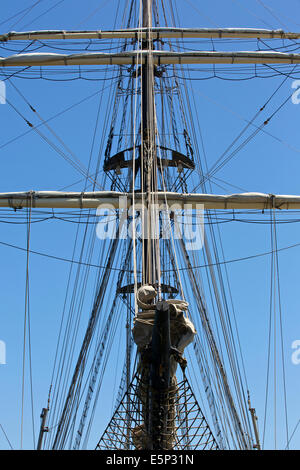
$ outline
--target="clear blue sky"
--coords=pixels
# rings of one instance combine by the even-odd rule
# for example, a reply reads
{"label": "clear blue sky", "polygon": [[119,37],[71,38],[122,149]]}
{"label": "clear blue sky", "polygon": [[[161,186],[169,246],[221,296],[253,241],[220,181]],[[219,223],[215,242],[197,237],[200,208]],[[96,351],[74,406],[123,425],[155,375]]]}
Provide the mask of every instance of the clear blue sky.
{"label": "clear blue sky", "polygon": [[[270,135],[261,133],[216,175],[243,190],[277,194],[300,194],[299,178],[300,170],[300,141],[299,134],[300,106],[289,101],[266,127]],[[257,411],[261,431],[264,416],[270,285],[270,256],[228,264],[228,269],[252,402]],[[58,190],[81,179],[80,175],[32,131],[21,137],[28,129],[23,119],[8,105],[0,105],[0,158],[1,164],[0,191]],[[0,420],[14,448],[20,447],[20,416],[26,253],[1,245],[1,276],[0,339],[7,345],[7,365],[0,365],[1,402],[0,407]],[[250,120],[284,79],[276,78],[232,82],[217,79],[195,82],[194,98],[201,129],[209,167],[213,164],[245,125],[245,120]],[[39,427],[39,411],[46,405],[59,322],[62,312],[69,267],[67,263],[32,255],[30,259],[30,301],[36,434]],[[242,27],[282,29],[293,31],[300,31],[300,0],[291,0],[283,3],[278,0],[255,1],[215,0],[204,2],[193,0],[176,0],[182,27]],[[1,3],[0,32],[45,29],[110,29],[121,24],[114,21],[118,1],[43,0],[27,14],[14,15],[34,3],[32,0],[13,1]],[[291,363],[292,342],[300,338],[299,299],[299,272],[300,248],[295,248],[279,253],[287,385],[289,430],[291,434],[300,417],[299,395],[300,381],[300,367]],[[45,120],[99,90],[102,85],[94,81],[69,81],[25,80],[15,79],[14,83]],[[87,167],[99,100],[91,99],[56,118],[50,125]],[[268,224],[230,223],[221,227],[226,260],[270,251],[270,228]],[[74,240],[74,224],[51,220],[33,225],[31,237],[31,249],[71,259]],[[0,241],[26,247],[26,225],[1,224]],[[278,248],[298,243],[300,235],[299,222],[278,226]],[[26,403],[24,447],[32,448],[32,435],[28,372],[26,378]],[[269,116],[291,93],[292,80],[288,78],[259,122]],[[7,84],[7,98],[31,121],[36,119],[12,86]],[[278,447],[285,448],[284,416],[278,411]],[[291,441],[291,448],[300,449],[300,426]],[[283,408],[281,377],[278,377],[278,410]],[[274,447],[274,431],[267,429],[266,447]],[[237,189],[212,187],[214,192],[237,192]],[[0,429],[0,450],[9,447]],[[115,361],[123,363],[122,352],[116,352]],[[7,50],[1,49],[0,55],[9,55]],[[79,183],[72,189],[83,190]],[[90,301],[84,306],[89,312]],[[282,372],[278,361],[278,376]],[[110,379],[113,389],[115,378]],[[276,343],[280,350],[280,337]]]}

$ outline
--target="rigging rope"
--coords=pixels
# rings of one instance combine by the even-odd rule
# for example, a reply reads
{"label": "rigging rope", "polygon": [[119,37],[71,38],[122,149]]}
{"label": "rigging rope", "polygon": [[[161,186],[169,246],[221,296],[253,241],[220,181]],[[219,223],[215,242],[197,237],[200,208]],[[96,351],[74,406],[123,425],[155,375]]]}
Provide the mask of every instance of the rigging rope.
{"label": "rigging rope", "polygon": [[[55,4],[39,15],[29,22],[24,25],[20,28],[24,30],[26,28],[35,21],[43,16],[60,4],[64,2],[66,0],[59,0],[59,1],[55,3]],[[41,1],[43,0],[38,0]]]}
{"label": "rigging rope", "polygon": [[[234,349],[230,351],[231,345],[228,351],[229,361],[231,361],[231,365],[234,381],[235,386],[240,404],[241,412],[244,418],[245,422],[245,429],[249,428],[249,419],[246,417],[247,413],[245,403],[245,394],[243,391],[243,398],[241,398],[241,393],[239,389],[239,382],[237,379],[237,373],[234,368],[236,367],[234,363],[233,354],[236,354]],[[211,274],[218,308],[221,320],[223,316],[223,313],[220,300],[215,277],[214,273],[210,267]],[[221,272],[222,271],[218,270],[218,274],[220,282],[221,287],[221,291],[223,298],[226,313],[227,313],[229,324],[230,326],[230,321],[226,298],[223,283]],[[229,332],[229,337],[225,327],[224,320],[221,321],[223,322],[222,326],[224,337],[227,342],[226,338],[230,337],[230,329]],[[218,257],[216,249],[215,238],[214,234],[212,232],[212,237],[214,241],[214,246],[217,263],[218,268],[220,266],[218,262]],[[211,267],[211,256],[210,254],[207,243],[205,246],[207,251],[206,255],[208,256],[208,263]],[[205,151],[200,126],[198,121],[198,125],[200,132],[201,140],[203,152],[205,158]],[[187,101],[189,95],[187,89],[186,90]],[[199,122],[199,113],[196,112],[197,118]],[[201,169],[201,163],[199,159],[198,163]],[[193,251],[192,255],[195,259],[195,254]],[[195,261],[192,269],[195,269]],[[236,428],[237,437],[239,433]],[[234,408],[232,408],[233,413],[235,414]],[[198,151],[196,146],[196,155]],[[196,135],[194,139],[196,143]],[[203,183],[204,190],[205,192],[205,187]],[[194,271],[188,270],[192,273]],[[219,386],[222,386],[221,382]],[[239,423],[237,427],[239,428]],[[248,431],[249,435],[251,433]],[[242,380],[240,383],[242,384]],[[190,113],[191,116],[191,110]]]}
{"label": "rigging rope", "polygon": [[[271,267],[270,303],[269,324],[268,354],[267,361],[267,373],[265,397],[264,425],[263,432],[263,444],[264,446],[267,423],[267,414],[270,383],[270,373],[272,356],[271,353],[271,343],[273,338],[273,345],[274,349],[273,354],[273,398],[274,434],[274,442],[275,450],[277,447],[277,421],[278,417],[277,402],[278,377],[277,352],[277,335],[279,337],[281,348],[281,360],[283,392],[285,427],[287,447],[289,446],[289,436],[286,381],[285,360],[284,349],[283,326],[281,296],[279,272],[279,265],[278,254],[276,221],[274,208],[270,213],[271,217]],[[277,332],[277,323],[279,323],[279,332]]]}
{"label": "rigging rope", "polygon": [[[224,158],[228,152],[238,141],[247,130],[254,122],[261,113],[273,98],[289,77],[287,76],[271,95],[261,108],[257,112],[228,147],[212,166],[208,172],[204,177],[202,181],[193,189],[193,192],[197,190],[203,183],[212,176],[218,171],[226,164],[258,134],[282,108],[291,98],[295,92],[295,91],[289,94],[288,98],[286,98],[282,104],[276,108],[276,109],[261,125],[257,127],[255,131],[251,134],[235,149],[225,158]],[[293,68],[293,72],[296,67],[297,67],[297,63]]]}
{"label": "rigging rope", "polygon": [[52,134],[66,150],[67,150],[68,154],[61,150],[57,145],[52,142],[35,126],[14,106],[10,100],[6,100],[9,105],[19,114],[29,127],[33,128],[37,134],[57,152],[61,156],[68,162],[78,171],[85,177],[89,179],[93,184],[101,188],[93,177],[89,175],[87,170],[82,163],[74,153],[68,148],[64,142],[53,130],[46,121],[43,120],[43,119],[26,99],[20,92],[14,84],[13,86],[23,98],[33,112],[38,116],[41,121],[41,124],[45,125]]}
{"label": "rigging rope", "polygon": [[3,433],[9,445],[11,450],[14,450],[10,441],[1,423],[0,422],[0,426]]}
{"label": "rigging rope", "polygon": [[31,218],[32,204],[33,200],[31,195],[31,203],[28,209],[27,239],[26,258],[26,270],[25,293],[24,323],[23,334],[23,352],[22,375],[21,409],[21,423],[20,446],[21,450],[23,447],[23,429],[24,423],[25,391],[25,376],[26,356],[27,342],[26,344],[27,333],[28,335],[29,361],[30,387],[31,401],[32,421],[33,437],[34,449],[35,447],[34,413],[33,394],[32,371],[31,348],[31,336],[30,315],[29,292],[29,262],[30,246],[31,224]]}

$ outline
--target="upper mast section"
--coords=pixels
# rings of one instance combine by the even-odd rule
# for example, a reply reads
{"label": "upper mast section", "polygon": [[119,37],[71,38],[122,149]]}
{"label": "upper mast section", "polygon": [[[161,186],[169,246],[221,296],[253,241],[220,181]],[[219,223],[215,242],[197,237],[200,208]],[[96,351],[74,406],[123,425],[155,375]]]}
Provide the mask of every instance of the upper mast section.
{"label": "upper mast section", "polygon": [[142,10],[143,26],[144,28],[148,28],[151,29],[152,27],[152,0],[142,0],[142,4],[143,12]]}
{"label": "upper mast section", "polygon": [[145,231],[146,237],[143,241],[143,253],[142,272],[143,284],[150,284],[159,283],[160,279],[160,274],[157,270],[159,263],[155,253],[159,253],[158,240],[153,239],[152,235],[153,231],[151,213],[151,201],[153,196],[150,193],[157,193],[157,166],[155,120],[154,85],[154,68],[152,52],[153,48],[153,43],[151,34],[152,26],[152,0],[142,0],[142,23],[143,29],[146,29],[146,37],[142,42],[142,50],[147,51],[145,57],[145,61],[141,68],[141,149],[139,166],[141,176],[140,180],[141,184],[141,192],[145,194],[145,213],[143,213],[143,224],[146,229]]}

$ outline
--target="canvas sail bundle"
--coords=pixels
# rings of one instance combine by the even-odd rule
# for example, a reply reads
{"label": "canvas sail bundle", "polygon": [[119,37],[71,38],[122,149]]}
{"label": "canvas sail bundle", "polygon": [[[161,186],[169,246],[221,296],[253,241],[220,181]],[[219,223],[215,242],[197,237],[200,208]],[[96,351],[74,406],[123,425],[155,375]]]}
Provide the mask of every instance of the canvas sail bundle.
{"label": "canvas sail bundle", "polygon": [[[138,313],[135,319],[133,330],[133,338],[139,349],[146,347],[150,343],[155,319],[155,304],[154,302],[157,292],[153,286],[147,285],[142,285],[137,292],[137,303],[141,310]],[[182,354],[185,348],[192,342],[196,332],[194,325],[184,314],[188,307],[188,303],[183,300],[177,299],[168,299],[165,301],[169,304],[170,310],[170,326],[171,342],[172,346],[178,349]]]}

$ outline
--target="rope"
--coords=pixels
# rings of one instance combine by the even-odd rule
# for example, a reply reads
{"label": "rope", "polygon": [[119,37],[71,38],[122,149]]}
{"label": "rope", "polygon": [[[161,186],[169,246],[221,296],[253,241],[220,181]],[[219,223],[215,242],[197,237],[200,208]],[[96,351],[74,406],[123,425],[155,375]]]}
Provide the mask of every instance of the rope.
{"label": "rope", "polygon": [[[274,210],[270,211],[271,224],[270,229],[271,251],[270,287],[270,295],[269,318],[268,346],[267,361],[266,383],[265,394],[265,404],[264,417],[263,432],[262,447],[264,447],[267,422],[267,416],[268,404],[270,381],[271,357],[271,350],[272,334],[274,339],[274,412],[274,444],[276,449],[276,413],[277,415],[276,406],[276,359],[277,355],[276,350],[276,312],[275,308],[276,300],[276,267],[275,263],[276,259],[275,253],[276,249],[274,238]],[[272,331],[272,322],[273,324],[273,334]]]}
{"label": "rope", "polygon": [[276,217],[274,208],[272,211],[273,214],[274,228],[275,257],[276,268],[277,280],[278,304],[279,317],[280,337],[281,351],[282,371],[282,375],[284,398],[284,410],[285,420],[286,436],[287,448],[289,444],[289,437],[288,428],[289,430],[288,421],[287,394],[286,385],[285,357],[284,350],[283,325],[282,307],[281,298],[280,280],[279,269],[278,249],[277,242]]}
{"label": "rope", "polygon": [[[225,156],[228,152],[238,141],[247,130],[254,122],[261,113],[270,102],[280,89],[286,81],[290,74],[285,77],[281,83],[270,96],[264,104],[256,113],[250,121],[248,121],[246,125],[238,135],[217,160],[212,166],[203,179],[193,190],[193,192],[207,180],[223,167],[226,164],[258,134],[270,121],[284,106],[291,98],[295,92],[290,93],[289,95],[280,106],[278,106],[274,112],[259,126],[235,149],[224,159]],[[291,72],[292,74],[297,66],[297,63],[293,68]]]}
{"label": "rope", "polygon": [[13,448],[9,439],[1,423],[0,422],[0,426],[5,437],[9,445],[11,450],[13,450]]}
{"label": "rope", "polygon": [[289,445],[300,423],[300,419],[299,419],[289,439],[287,443],[287,445],[285,449],[285,450],[289,449]]}
{"label": "rope", "polygon": [[[23,449],[23,434],[24,416],[25,382],[25,372],[26,350],[26,343],[27,329],[28,327],[29,343],[30,375],[31,390],[32,412],[33,413],[33,405],[32,382],[31,352],[30,329],[30,323],[29,300],[29,263],[30,243],[31,215],[33,200],[33,196],[31,193],[30,205],[29,209],[27,234],[26,263],[26,272],[25,295],[25,306],[24,317],[23,340],[23,352],[22,375],[22,381],[21,404],[21,433],[20,448]],[[34,419],[33,421],[33,432],[34,446],[35,448],[34,425]]]}
{"label": "rope", "polygon": [[41,122],[59,142],[65,149],[69,154],[69,156],[55,144],[39,130],[37,126],[35,126],[14,106],[10,100],[6,100],[7,102],[22,119],[25,120],[26,124],[31,128],[49,145],[61,156],[86,178],[90,179],[93,184],[99,186],[95,179],[89,175],[87,170],[82,163],[74,153],[68,148],[64,142],[54,131],[49,125],[39,114],[36,110],[28,101],[17,88],[12,82],[12,85],[28,105],[33,112],[37,115]]}
{"label": "rope", "polygon": [[[229,358],[238,398],[241,412],[245,422],[245,429],[249,428],[249,420],[246,415],[246,407],[245,394],[242,385],[238,385],[243,381],[239,382],[238,378],[240,374],[233,340],[227,303],[225,293],[224,285],[220,269],[218,269],[219,280],[221,287],[221,292],[223,299],[224,306],[227,317],[227,321],[224,315],[220,296],[218,292],[217,283],[214,272],[211,270],[212,281],[217,305],[219,312],[221,323],[228,352],[228,358]],[[218,268],[221,264],[217,253],[215,237],[212,231],[213,245],[217,262],[212,264],[209,250],[206,255],[209,256],[206,266],[210,267],[215,264]],[[187,90],[185,87],[187,102],[189,99],[189,95]],[[192,253],[192,257],[196,260],[196,253]],[[197,264],[194,260],[194,265],[192,269],[195,270],[197,266],[194,266]],[[203,140],[202,142],[203,152],[205,158],[205,150],[203,146]],[[199,158],[198,163],[201,169],[201,162]],[[191,121],[192,123],[191,110],[189,107]],[[219,392],[222,385],[220,381],[219,386]],[[196,107],[196,115],[198,120],[198,113]],[[194,131],[194,139],[196,143],[196,136]],[[197,145],[195,143],[197,152],[196,155],[198,155]],[[241,434],[237,437],[240,441]],[[206,252],[209,246],[206,245]],[[208,213],[208,218],[210,218],[210,213]],[[226,320],[228,324],[228,327],[226,325]],[[204,180],[202,186],[204,187]],[[200,130],[200,136],[201,134],[201,128]],[[227,328],[231,328],[228,331]]]}

